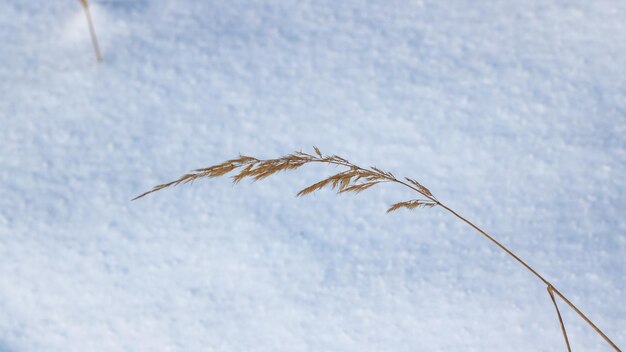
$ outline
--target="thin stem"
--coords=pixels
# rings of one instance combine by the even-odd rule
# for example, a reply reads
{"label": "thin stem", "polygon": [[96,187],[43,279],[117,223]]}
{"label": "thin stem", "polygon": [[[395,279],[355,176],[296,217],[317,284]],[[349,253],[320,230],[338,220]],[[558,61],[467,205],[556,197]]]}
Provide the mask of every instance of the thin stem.
{"label": "thin stem", "polygon": [[513,252],[489,235],[483,230],[442,203],[438,202],[439,205],[470,226],[499,247],[521,264],[529,271],[535,275],[539,279],[566,303],[601,336],[603,337],[605,341],[611,345],[617,352],[622,352],[606,335],[584,314],[548,281]]}
{"label": "thin stem", "polygon": [[89,6],[87,0],[80,0],[86,15],[89,28],[92,42],[94,49],[97,61],[100,62],[103,60],[99,46],[92,20],[90,13]]}
{"label": "thin stem", "polygon": [[473,228],[499,247],[521,264],[543,282],[547,286],[552,285],[542,276],[525,262],[509,249],[494,238],[488,234],[483,230],[474,224],[445,205],[439,202],[439,205],[467,224]]}
{"label": "thin stem", "polygon": [[588,317],[584,314],[572,303],[559,291],[556,288],[552,287],[553,292],[557,295],[569,306],[594,329],[597,333],[603,337],[605,341],[611,345],[616,351],[621,352],[621,350],[617,347],[615,343],[608,338]]}
{"label": "thin stem", "polygon": [[563,320],[559,310],[558,305],[555,299],[553,291],[553,287],[550,285],[551,286],[547,286],[547,290],[554,305],[559,321],[561,328],[565,341],[568,351],[569,352],[571,352],[571,348],[567,334]]}

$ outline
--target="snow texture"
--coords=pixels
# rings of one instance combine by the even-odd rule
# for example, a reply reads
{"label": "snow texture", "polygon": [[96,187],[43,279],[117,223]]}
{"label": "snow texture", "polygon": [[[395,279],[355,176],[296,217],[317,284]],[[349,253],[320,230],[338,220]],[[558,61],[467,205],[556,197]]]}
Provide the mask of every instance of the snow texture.
{"label": "snow texture", "polygon": [[[384,214],[389,203],[414,198],[402,188],[382,186],[356,196],[338,196],[328,190],[299,200],[293,196],[300,189],[337,169],[316,165],[256,183],[233,186],[224,178],[160,192],[135,203],[129,199],[158,183],[178,177],[187,170],[217,163],[240,153],[269,158],[316,145],[365,166],[373,165],[422,181],[441,200],[493,234],[531,264],[594,320],[623,349],[626,343],[626,2],[606,0],[386,1],[272,0],[241,1],[91,0],[93,18],[105,59],[96,64],[83,12],[78,1],[0,1],[0,351],[557,351],[566,349],[546,288],[521,266],[445,211],[437,208]],[[562,303],[561,307],[575,351],[611,351],[610,347]]]}

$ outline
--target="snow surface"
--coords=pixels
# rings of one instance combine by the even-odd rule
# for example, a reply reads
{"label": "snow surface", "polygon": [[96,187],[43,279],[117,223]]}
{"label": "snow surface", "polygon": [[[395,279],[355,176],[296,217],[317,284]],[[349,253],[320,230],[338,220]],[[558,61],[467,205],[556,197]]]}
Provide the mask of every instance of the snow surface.
{"label": "snow surface", "polygon": [[[358,196],[337,196],[329,190],[300,200],[293,197],[298,190],[336,169],[314,166],[256,183],[232,187],[227,179],[201,182],[130,203],[131,197],[191,169],[220,162],[241,153],[270,158],[314,145],[363,165],[375,165],[422,181],[443,201],[489,231],[539,270],[603,329],[622,348],[626,347],[626,25],[626,2],[603,0],[397,1],[288,1],[92,0],[93,17],[106,61],[96,64],[84,16],[78,1],[4,0],[0,10],[0,352],[45,351],[563,351],[565,346],[545,287],[502,252],[440,208],[384,214],[389,203],[414,197],[398,187],[378,187]],[[611,351],[609,346],[561,303],[574,351]]]}

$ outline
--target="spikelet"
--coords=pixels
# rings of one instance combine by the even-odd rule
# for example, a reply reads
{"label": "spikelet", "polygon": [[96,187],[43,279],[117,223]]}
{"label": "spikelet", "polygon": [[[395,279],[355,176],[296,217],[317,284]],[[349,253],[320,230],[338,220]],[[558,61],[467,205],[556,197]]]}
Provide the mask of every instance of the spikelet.
{"label": "spikelet", "polygon": [[421,193],[428,196],[432,196],[432,193],[427,188],[422,185],[417,181],[413,179],[406,177],[405,178],[406,180],[412,184],[417,187],[420,192]]}
{"label": "spikelet", "polygon": [[389,213],[397,210],[401,208],[413,209],[421,207],[433,207],[437,205],[437,203],[431,201],[421,200],[410,200],[412,201],[399,202],[392,205],[387,211],[387,213]]}

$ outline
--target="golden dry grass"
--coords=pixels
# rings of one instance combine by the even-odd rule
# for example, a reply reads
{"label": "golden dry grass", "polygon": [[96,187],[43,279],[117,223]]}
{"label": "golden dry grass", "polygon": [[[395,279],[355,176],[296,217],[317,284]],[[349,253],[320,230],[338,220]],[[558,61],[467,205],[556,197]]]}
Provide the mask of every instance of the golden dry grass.
{"label": "golden dry grass", "polygon": [[439,206],[467,224],[508,254],[544,284],[548,291],[549,296],[554,305],[565,342],[567,350],[571,352],[570,343],[555,296],[559,297],[586,322],[616,351],[622,352],[596,325],[547,280],[512,251],[483,230],[438,200],[430,190],[414,179],[408,178],[398,179],[390,172],[374,167],[364,168],[356,165],[343,158],[336,155],[324,155],[319,148],[314,147],[314,154],[296,152],[279,158],[262,160],[248,156],[241,156],[210,167],[195,170],[173,181],[158,185],[149,191],[141,194],[132,200],[138,199],[157,191],[182,184],[191,183],[202,178],[211,178],[223,176],[237,170],[236,174],[232,176],[233,182],[237,183],[247,178],[256,181],[261,180],[282,171],[295,170],[307,164],[320,163],[342,166],[346,169],[319,181],[299,191],[296,195],[303,196],[325,188],[335,189],[339,193],[359,193],[379,184],[386,183],[396,183],[408,188],[419,194],[421,198],[394,203],[388,208],[387,213],[403,208],[410,209]]}

